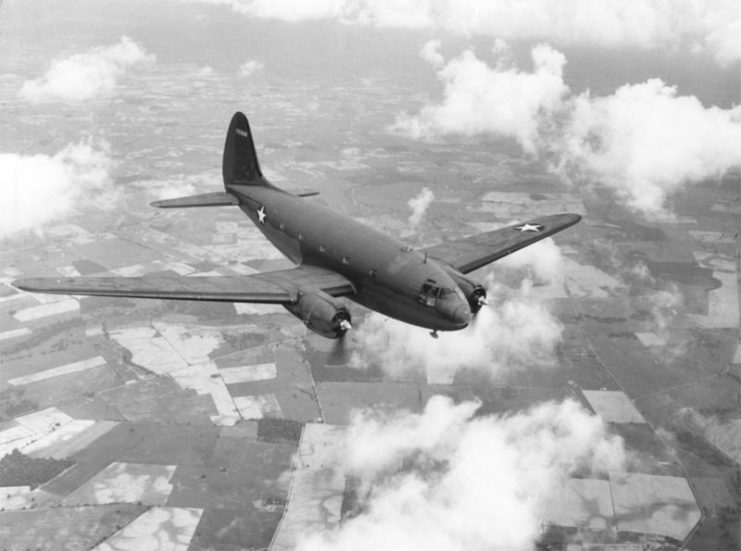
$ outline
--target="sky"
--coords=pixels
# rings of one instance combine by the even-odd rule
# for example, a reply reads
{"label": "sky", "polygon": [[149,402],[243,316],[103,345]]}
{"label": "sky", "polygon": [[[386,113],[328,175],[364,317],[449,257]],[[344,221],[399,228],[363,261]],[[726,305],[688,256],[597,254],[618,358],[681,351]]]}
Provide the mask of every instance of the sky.
{"label": "sky", "polygon": [[[220,159],[224,128],[235,109],[245,110],[259,132],[258,150],[269,178],[301,189],[320,181],[326,198],[340,208],[351,208],[342,195],[343,177],[313,178],[291,164],[292,159],[363,167],[358,153],[401,144],[413,151],[448,143],[466,153],[499,144],[514,155],[539,163],[569,189],[601,189],[641,220],[672,219],[671,200],[688,186],[716,178],[741,164],[741,2],[727,0],[631,1],[523,0],[517,4],[508,1],[384,0],[200,0],[182,1],[5,0],[0,9],[0,241],[8,246],[41,240],[47,226],[85,217],[110,230],[116,208],[145,218],[147,199],[217,190],[220,185]],[[477,417],[477,402],[454,404],[438,396],[420,414],[359,412],[351,425],[350,458],[338,468],[363,479],[367,511],[335,532],[309,534],[301,549],[355,549],[384,547],[391,536],[399,549],[418,548],[414,526],[429,526],[430,549],[463,540],[465,549],[528,548],[537,536],[539,508],[547,496],[531,490],[537,481],[543,493],[579,468],[595,472],[624,467],[628,459],[620,440],[606,432],[603,422],[571,401],[548,403],[510,417]],[[519,287],[487,282],[492,303],[471,330],[432,345],[404,325],[371,316],[356,334],[355,366],[379,364],[394,377],[437,364],[475,366],[486,374],[551,365],[563,330],[557,318],[530,293],[534,281],[563,277],[562,251],[550,240],[501,268],[528,272]],[[437,195],[425,187],[401,201],[401,222],[407,232],[417,232]],[[481,455],[494,451],[502,464],[491,480],[479,480]],[[474,514],[482,499],[501,514],[495,521]],[[656,296],[657,317],[673,308],[673,295]],[[481,495],[481,484],[507,489]],[[369,441],[380,456],[368,461]],[[408,458],[412,468],[397,469]]]}

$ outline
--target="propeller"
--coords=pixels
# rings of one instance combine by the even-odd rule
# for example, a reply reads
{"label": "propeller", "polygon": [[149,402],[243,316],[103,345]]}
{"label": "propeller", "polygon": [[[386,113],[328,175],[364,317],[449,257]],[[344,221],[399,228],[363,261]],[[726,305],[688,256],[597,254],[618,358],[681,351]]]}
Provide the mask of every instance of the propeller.
{"label": "propeller", "polygon": [[348,363],[351,351],[348,346],[348,342],[350,339],[345,335],[335,340],[332,349],[327,357],[326,363],[333,366],[343,365]]}
{"label": "propeller", "polygon": [[473,289],[472,293],[468,295],[468,301],[472,312],[475,316],[478,311],[484,306],[488,305],[487,295],[486,291],[482,286],[478,285]]}

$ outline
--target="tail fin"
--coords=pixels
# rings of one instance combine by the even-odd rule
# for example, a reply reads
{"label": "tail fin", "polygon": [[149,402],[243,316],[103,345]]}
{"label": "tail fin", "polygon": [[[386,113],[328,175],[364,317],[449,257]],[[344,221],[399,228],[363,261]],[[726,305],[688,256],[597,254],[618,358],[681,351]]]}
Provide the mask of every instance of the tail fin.
{"label": "tail fin", "polygon": [[225,144],[223,158],[223,177],[225,186],[236,184],[253,185],[265,183],[260,169],[248,121],[244,113],[236,112],[232,119],[228,131]]}

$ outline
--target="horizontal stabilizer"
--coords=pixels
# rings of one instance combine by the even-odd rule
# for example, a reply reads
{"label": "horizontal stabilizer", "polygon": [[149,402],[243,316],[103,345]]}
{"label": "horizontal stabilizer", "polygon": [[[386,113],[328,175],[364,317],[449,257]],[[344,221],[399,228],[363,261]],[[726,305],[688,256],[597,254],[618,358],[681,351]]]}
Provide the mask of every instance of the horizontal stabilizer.
{"label": "horizontal stabilizer", "polygon": [[213,192],[203,194],[156,201],[151,203],[152,206],[162,208],[179,208],[206,207],[238,205],[239,201],[235,196],[227,192]]}

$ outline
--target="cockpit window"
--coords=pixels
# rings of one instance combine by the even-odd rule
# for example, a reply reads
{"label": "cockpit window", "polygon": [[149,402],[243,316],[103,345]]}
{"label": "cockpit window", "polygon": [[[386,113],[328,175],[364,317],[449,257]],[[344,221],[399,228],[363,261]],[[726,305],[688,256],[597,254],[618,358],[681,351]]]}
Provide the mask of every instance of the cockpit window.
{"label": "cockpit window", "polygon": [[421,290],[418,296],[418,301],[423,304],[430,307],[434,307],[438,298],[442,295],[443,289],[429,281],[422,284]]}
{"label": "cockpit window", "polygon": [[442,291],[440,287],[435,286],[428,283],[424,283],[422,287],[422,293],[425,294],[436,297],[436,298],[440,296]]}

